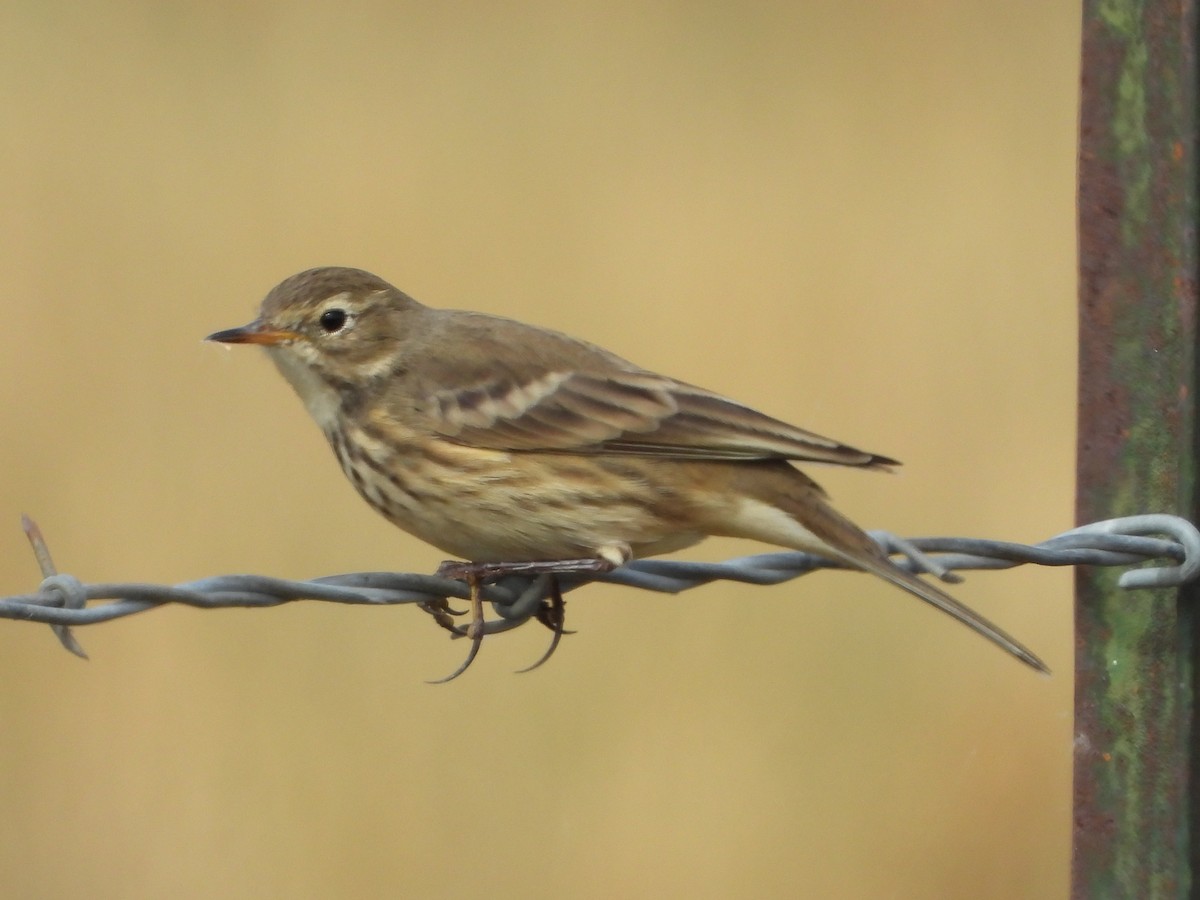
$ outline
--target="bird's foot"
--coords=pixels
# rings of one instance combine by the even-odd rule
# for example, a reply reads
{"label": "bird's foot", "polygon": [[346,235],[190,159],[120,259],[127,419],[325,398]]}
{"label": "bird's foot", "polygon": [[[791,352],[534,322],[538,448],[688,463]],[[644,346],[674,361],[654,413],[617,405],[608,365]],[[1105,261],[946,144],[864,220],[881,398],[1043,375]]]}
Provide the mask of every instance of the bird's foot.
{"label": "bird's foot", "polygon": [[438,598],[434,600],[422,602],[418,604],[421,609],[431,615],[437,625],[458,636],[459,631],[453,617],[465,615],[466,610],[457,610],[451,607],[447,598]]}
{"label": "bird's foot", "polygon": [[[458,668],[447,676],[427,682],[433,684],[441,684],[454,680],[470,667],[478,653],[483,639],[485,628],[481,593],[482,581],[480,577],[472,573],[467,573],[465,579],[469,587],[471,621],[464,629],[450,622],[448,630],[457,635],[464,635],[470,639],[470,648],[466,658]],[[444,563],[438,570],[438,575],[443,575]]]}
{"label": "bird's foot", "polygon": [[438,624],[455,634],[470,638],[471,646],[465,661],[452,674],[429,683],[439,684],[453,680],[467,670],[477,655],[486,630],[481,590],[485,582],[509,575],[535,576],[550,574],[550,598],[541,605],[534,616],[554,634],[549,649],[532,665],[519,671],[526,672],[537,668],[546,662],[555,652],[563,634],[572,632],[564,630],[565,608],[557,576],[567,574],[600,574],[613,570],[617,565],[614,560],[600,558],[507,562],[468,562],[448,560],[440,565],[436,574],[441,577],[465,581],[470,589],[470,622],[465,627],[455,624],[449,616],[454,612],[447,604],[424,606]]}
{"label": "bird's foot", "polygon": [[518,674],[533,671],[549,660],[556,650],[563,634],[575,633],[564,629],[565,619],[565,602],[556,576],[552,575],[550,581],[550,598],[542,602],[535,615],[539,622],[552,631],[552,639],[549,646],[542,656],[530,666],[517,670]]}

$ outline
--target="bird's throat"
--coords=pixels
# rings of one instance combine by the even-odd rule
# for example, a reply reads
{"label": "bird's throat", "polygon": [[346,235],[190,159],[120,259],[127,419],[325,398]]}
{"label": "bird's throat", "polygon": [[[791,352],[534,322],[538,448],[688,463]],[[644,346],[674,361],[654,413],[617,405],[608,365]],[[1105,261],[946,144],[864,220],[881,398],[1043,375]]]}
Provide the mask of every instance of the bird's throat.
{"label": "bird's throat", "polygon": [[309,413],[323,431],[328,433],[334,429],[338,419],[341,402],[340,393],[290,347],[267,348],[268,353],[278,369],[298,394]]}

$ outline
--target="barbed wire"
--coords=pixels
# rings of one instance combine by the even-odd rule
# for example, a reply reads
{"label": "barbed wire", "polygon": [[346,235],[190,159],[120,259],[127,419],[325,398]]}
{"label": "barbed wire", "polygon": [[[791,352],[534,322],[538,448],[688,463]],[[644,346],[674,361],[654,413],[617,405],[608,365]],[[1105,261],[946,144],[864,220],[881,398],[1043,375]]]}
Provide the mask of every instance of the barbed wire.
{"label": "barbed wire", "polygon": [[[39,528],[26,516],[21,520],[44,578],[35,593],[0,598],[0,618],[49,624],[67,650],[87,658],[70,629],[121,618],[173,603],[201,608],[269,607],[300,600],[366,605],[417,604],[456,636],[466,636],[466,628],[450,625],[448,598],[466,599],[470,590],[464,582],[434,575],[388,572],[359,572],[300,581],[257,575],[220,575],[172,586],[138,583],[87,583],[57,570]],[[882,531],[870,535],[904,567],[952,582],[962,580],[954,571],[1008,568],[1024,564],[1052,566],[1131,566],[1154,560],[1170,560],[1174,565],[1139,568],[1122,573],[1118,583],[1127,589],[1178,586],[1200,577],[1200,531],[1189,521],[1171,515],[1151,514],[1107,520],[1076,528],[1034,545],[958,537],[901,538]],[[777,584],[823,568],[845,568],[838,563],[801,552],[779,551],[737,558],[718,563],[652,559],[634,561],[614,571],[585,579],[564,576],[559,582],[563,592],[597,581],[674,594],[719,580],[761,585]],[[484,635],[504,632],[536,618],[546,624],[546,601],[552,593],[549,576],[508,576],[485,586],[482,593],[498,617],[484,623]],[[562,623],[556,625],[556,642]]]}

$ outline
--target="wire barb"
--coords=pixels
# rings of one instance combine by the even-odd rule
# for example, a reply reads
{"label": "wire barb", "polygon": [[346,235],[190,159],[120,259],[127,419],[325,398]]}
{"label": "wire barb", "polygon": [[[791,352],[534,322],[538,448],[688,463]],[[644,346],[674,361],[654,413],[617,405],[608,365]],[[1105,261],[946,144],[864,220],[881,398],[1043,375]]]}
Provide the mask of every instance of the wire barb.
{"label": "wire barb", "polygon": [[[254,575],[221,575],[174,586],[133,583],[88,584],[56,570],[42,531],[27,515],[21,521],[44,579],[35,593],[0,598],[0,618],[49,624],[65,648],[84,659],[88,658],[70,629],[129,616],[171,603],[204,608],[269,607],[300,600],[366,605],[416,604],[456,637],[470,637],[472,648],[466,664],[450,677],[456,677],[473,659],[484,636],[511,630],[535,618],[554,632],[551,648],[531,669],[549,659],[564,632],[561,593],[597,581],[674,594],[718,580],[767,585],[781,583],[821,568],[845,568],[834,561],[795,551],[765,553],[712,563],[657,559],[637,560],[607,573],[550,577],[510,575],[476,587],[452,578],[410,573],[362,572],[297,581]],[[1192,523],[1172,515],[1149,514],[1102,521],[1079,527],[1035,545],[957,537],[900,538],[880,531],[870,535],[911,572],[929,573],[945,581],[960,581],[954,570],[1008,568],[1024,564],[1055,566],[1132,566],[1154,560],[1169,560],[1171,565],[1136,568],[1121,574],[1118,584],[1127,589],[1179,586],[1200,577],[1200,532]],[[476,617],[466,626],[453,623],[449,598],[489,602],[498,619]]]}
{"label": "wire barb", "polygon": [[[59,576],[40,528],[36,522],[26,514],[22,514],[21,523],[43,577],[40,592],[57,592],[62,595],[63,607],[71,609],[81,609],[86,606],[87,598],[81,583],[72,576]],[[51,625],[51,629],[65,649],[83,659],[89,658],[68,625]]]}

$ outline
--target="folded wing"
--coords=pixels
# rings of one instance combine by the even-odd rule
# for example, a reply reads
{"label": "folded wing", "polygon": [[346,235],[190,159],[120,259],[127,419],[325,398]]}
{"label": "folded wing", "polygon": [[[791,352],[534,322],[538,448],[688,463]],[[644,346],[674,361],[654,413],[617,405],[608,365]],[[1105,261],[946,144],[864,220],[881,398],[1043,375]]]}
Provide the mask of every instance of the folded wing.
{"label": "folded wing", "polygon": [[783,459],[883,469],[899,464],[893,459],[859,450],[777,420],[714,393],[658,375],[642,371],[592,372],[549,371],[525,382],[505,377],[435,393],[427,406],[436,430],[447,438],[466,445],[508,450],[619,454],[664,458],[708,460],[746,460]]}

